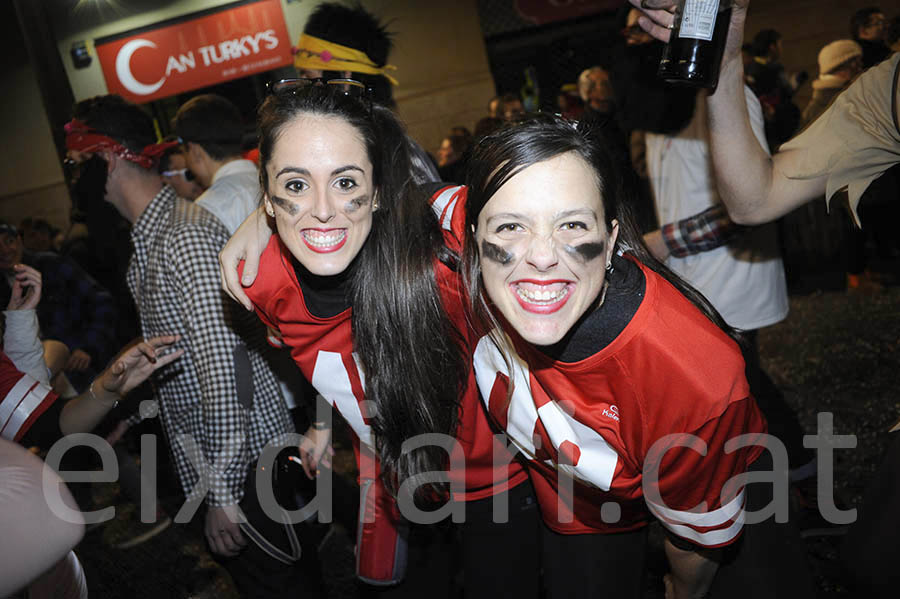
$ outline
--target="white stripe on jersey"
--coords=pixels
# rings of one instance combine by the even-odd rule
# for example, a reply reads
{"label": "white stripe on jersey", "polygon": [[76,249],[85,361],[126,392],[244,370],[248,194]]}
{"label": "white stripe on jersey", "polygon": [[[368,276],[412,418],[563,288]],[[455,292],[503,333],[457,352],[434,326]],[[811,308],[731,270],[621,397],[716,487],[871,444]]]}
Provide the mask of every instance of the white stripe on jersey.
{"label": "white stripe on jersey", "polygon": [[431,206],[437,217],[441,222],[443,229],[450,231],[453,211],[456,201],[455,196],[462,186],[455,186],[447,189],[439,194],[432,202]]}
{"label": "white stripe on jersey", "polygon": [[13,440],[34,410],[38,408],[51,390],[50,388],[38,383],[30,390],[14,412],[8,422],[0,431],[0,436],[9,440]]}
{"label": "white stripe on jersey", "polygon": [[711,527],[721,525],[731,520],[742,510],[744,499],[744,489],[730,502],[713,511],[705,512],[696,512],[675,510],[666,506],[649,501],[646,502],[649,509],[658,519],[699,527]]}
{"label": "white stripe on jersey", "polygon": [[[365,421],[357,399],[353,392],[350,378],[340,353],[318,350],[311,383],[315,388],[345,419],[359,438],[361,443],[374,448],[374,440],[370,426]],[[357,363],[358,370],[363,388],[365,383],[362,377],[362,371]]]}
{"label": "white stripe on jersey", "polygon": [[[672,523],[660,518],[660,523],[675,534],[679,536],[704,546],[710,547],[724,544],[734,539],[740,532],[743,526],[745,519],[745,514],[742,509],[735,520],[729,527],[722,529],[716,529],[701,533],[690,527]],[[648,502],[646,502],[649,508],[652,505]]]}
{"label": "white stripe on jersey", "polygon": [[449,206],[448,206],[441,224],[443,229],[448,231],[452,231],[452,223],[453,211],[455,207],[458,200],[455,197]]}
{"label": "white stripe on jersey", "polygon": [[0,402],[0,430],[4,429],[7,422],[13,414],[28,392],[38,381],[29,375],[23,374],[22,378],[18,381]]}

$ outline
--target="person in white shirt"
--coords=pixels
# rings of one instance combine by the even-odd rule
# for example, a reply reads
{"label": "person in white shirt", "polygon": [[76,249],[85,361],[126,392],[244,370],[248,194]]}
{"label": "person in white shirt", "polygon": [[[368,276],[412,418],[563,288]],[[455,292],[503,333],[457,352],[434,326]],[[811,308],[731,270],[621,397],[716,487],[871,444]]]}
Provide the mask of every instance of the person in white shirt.
{"label": "person in white shirt", "polygon": [[193,98],[180,107],[173,121],[175,132],[181,138],[188,169],[193,173],[200,185],[208,189],[197,198],[196,203],[217,217],[232,234],[246,217],[257,207],[260,197],[257,166],[251,161],[241,158],[241,143],[244,127],[240,111],[231,101],[214,94],[205,94]]}

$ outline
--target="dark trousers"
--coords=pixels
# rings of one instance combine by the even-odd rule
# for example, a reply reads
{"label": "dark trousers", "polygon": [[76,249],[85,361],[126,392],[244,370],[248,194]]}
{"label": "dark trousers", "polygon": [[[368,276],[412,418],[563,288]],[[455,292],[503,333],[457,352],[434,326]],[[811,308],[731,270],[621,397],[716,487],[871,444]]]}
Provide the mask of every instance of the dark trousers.
{"label": "dark trousers", "polygon": [[897,566],[897,556],[900,551],[900,433],[890,433],[894,438],[883,461],[866,488],[858,513],[858,519],[850,528],[841,548],[841,560],[859,597],[881,598],[896,597],[900,586],[900,570]]}
{"label": "dark trousers", "polygon": [[647,527],[631,532],[611,534],[589,534],[563,535],[552,531],[543,524],[542,544],[546,594],[547,599],[599,599],[603,598],[640,599],[644,584],[647,541]]}
{"label": "dark trousers", "polygon": [[[394,599],[429,597],[438,599],[453,597],[454,580],[460,580],[464,599],[497,599],[501,597],[514,597],[518,599],[538,599],[540,591],[540,516],[531,482],[527,480],[499,496],[465,502],[465,522],[455,525],[445,522],[430,526],[410,526],[409,561],[405,578],[398,586],[382,589],[366,586],[363,595]],[[495,499],[501,503],[508,502],[507,522],[495,522],[493,506]],[[457,564],[462,570],[461,580],[454,578]]]}
{"label": "dark trousers", "polygon": [[[783,598],[788,599],[811,599],[815,596],[812,579],[806,560],[806,548],[801,538],[795,515],[791,512],[786,523],[776,523],[774,515],[761,523],[745,524],[739,539],[723,550],[723,558],[713,583],[710,594],[712,598],[735,599]],[[769,481],[745,485],[745,511],[759,511],[770,505],[774,497],[774,487]],[[750,466],[749,471],[771,472],[773,467],[770,454],[766,451]]]}
{"label": "dark trousers", "polygon": [[[537,599],[540,591],[541,558],[539,548],[540,544],[541,518],[531,482],[527,480],[499,496],[466,502],[466,521],[460,525],[464,595],[465,599],[496,599],[500,597],[514,597],[518,599]],[[493,506],[495,499],[508,505],[507,522],[495,522]]]}
{"label": "dark trousers", "polygon": [[795,412],[786,402],[783,394],[762,368],[758,348],[758,330],[743,331],[747,343],[743,351],[746,364],[745,372],[751,392],[767,421],[769,434],[777,438],[785,446],[788,456],[789,468],[796,469],[810,462],[815,456],[813,451],[803,446],[803,431]]}
{"label": "dark trousers", "polygon": [[[302,523],[293,526],[301,544],[301,559],[292,565],[288,565],[272,557],[249,538],[246,546],[237,557],[229,558],[218,558],[231,576],[242,597],[249,599],[299,599],[314,599],[323,596],[321,575],[317,552],[317,544],[311,539],[306,526]],[[284,551],[290,553],[290,544],[283,524],[269,518],[264,512],[258,500],[256,489],[255,467],[248,474],[240,507],[250,524],[271,542]]]}

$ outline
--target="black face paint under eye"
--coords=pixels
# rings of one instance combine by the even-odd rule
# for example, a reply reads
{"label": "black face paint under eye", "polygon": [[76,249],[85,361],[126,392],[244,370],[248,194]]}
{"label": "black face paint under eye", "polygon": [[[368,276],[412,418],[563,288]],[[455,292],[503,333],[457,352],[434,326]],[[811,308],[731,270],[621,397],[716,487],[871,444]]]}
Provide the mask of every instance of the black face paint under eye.
{"label": "black face paint under eye", "polygon": [[501,265],[508,265],[513,260],[514,255],[505,250],[499,246],[483,240],[481,246],[481,252],[484,257]]}
{"label": "black face paint under eye", "polygon": [[566,252],[583,262],[589,262],[601,256],[605,253],[606,241],[601,241],[599,242],[590,242],[575,246],[565,245],[563,246]]}
{"label": "black face paint under eye", "polygon": [[369,197],[366,193],[355,198],[350,199],[345,205],[345,210],[350,211],[355,211],[359,209],[365,205],[369,203]]}
{"label": "black face paint under eye", "polygon": [[278,206],[292,216],[296,215],[299,211],[299,206],[293,202],[277,196],[273,195],[271,198],[272,202]]}

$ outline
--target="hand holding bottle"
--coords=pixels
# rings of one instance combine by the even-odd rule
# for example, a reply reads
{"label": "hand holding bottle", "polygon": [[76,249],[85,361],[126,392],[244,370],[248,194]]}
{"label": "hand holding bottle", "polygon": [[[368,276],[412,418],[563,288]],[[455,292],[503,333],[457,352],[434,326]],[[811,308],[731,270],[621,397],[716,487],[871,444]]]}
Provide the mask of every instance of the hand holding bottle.
{"label": "hand holding bottle", "polygon": [[[660,68],[660,76],[671,82],[715,88],[718,78],[720,59],[725,65],[741,64],[741,48],[749,0],[711,0],[683,0],[677,3],[673,0],[629,0],[644,13],[638,21],[642,29],[657,39],[668,43]],[[706,20],[707,27],[696,28],[697,20],[693,22],[686,36],[684,31],[674,41],[671,34],[681,28],[681,10],[676,13],[676,6],[682,10],[689,3],[688,11],[695,15],[706,8],[698,5],[712,4],[713,15],[718,4],[720,22]]]}
{"label": "hand holding bottle", "polygon": [[[642,11],[644,15],[638,22],[644,30],[658,40],[665,42],[669,41],[674,22],[675,0],[629,0],[631,4]],[[740,50],[743,38],[743,29],[750,0],[732,0],[732,10],[727,43],[725,47],[724,60],[728,60],[733,57],[740,60]]]}

